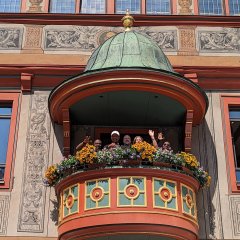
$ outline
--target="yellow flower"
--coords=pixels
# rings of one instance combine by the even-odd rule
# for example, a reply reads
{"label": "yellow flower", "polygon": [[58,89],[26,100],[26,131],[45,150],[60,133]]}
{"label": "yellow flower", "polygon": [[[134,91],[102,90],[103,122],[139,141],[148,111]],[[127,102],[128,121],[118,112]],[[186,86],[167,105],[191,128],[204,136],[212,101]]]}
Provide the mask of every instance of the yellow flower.
{"label": "yellow flower", "polygon": [[76,153],[76,159],[80,161],[80,163],[93,163],[93,162],[96,158],[97,156],[95,151],[95,147],[92,145],[86,144],[86,146]]}
{"label": "yellow flower", "polygon": [[144,141],[143,142],[139,142],[134,144],[134,145],[131,146],[136,149],[137,152],[141,154],[141,158],[144,159],[149,159],[147,160],[152,161],[153,157],[153,155],[156,151],[156,148],[151,145],[148,143]]}

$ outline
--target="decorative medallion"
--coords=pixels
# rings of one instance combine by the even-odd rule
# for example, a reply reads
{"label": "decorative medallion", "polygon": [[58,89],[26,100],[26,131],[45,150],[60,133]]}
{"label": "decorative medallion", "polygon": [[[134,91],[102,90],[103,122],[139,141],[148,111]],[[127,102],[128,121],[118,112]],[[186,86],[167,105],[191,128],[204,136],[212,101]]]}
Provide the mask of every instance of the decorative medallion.
{"label": "decorative medallion", "polygon": [[181,189],[182,201],[182,205],[183,213],[189,214],[191,216],[195,218],[197,217],[196,201],[196,197],[195,193],[192,189],[187,186],[183,184],[181,184]]}
{"label": "decorative medallion", "polygon": [[74,203],[74,196],[71,194],[69,194],[66,198],[66,207],[68,208],[72,208],[72,207]]}
{"label": "decorative medallion", "polygon": [[100,208],[110,207],[110,178],[105,178],[107,179],[98,179],[87,181],[85,183],[85,210]]}
{"label": "decorative medallion", "polygon": [[166,179],[157,178],[153,178],[153,206],[157,208],[161,208],[171,210],[178,210],[178,206],[177,201],[178,203],[177,196],[177,183],[174,181],[173,181]]}
{"label": "decorative medallion", "polygon": [[90,198],[94,201],[100,201],[104,196],[104,190],[103,188],[98,186],[99,187],[96,187],[92,190],[90,194]]}
{"label": "decorative medallion", "polygon": [[159,194],[160,198],[164,201],[168,201],[167,202],[171,201],[172,197],[172,194],[170,190],[168,190],[170,189],[166,187],[162,187],[161,189],[160,187]]}
{"label": "decorative medallion", "polygon": [[189,208],[192,208],[193,202],[192,196],[190,194],[186,194],[186,203]]}
{"label": "decorative medallion", "polygon": [[139,188],[134,184],[129,184],[131,185],[127,185],[124,190],[124,192],[127,198],[132,199],[136,199],[139,195],[140,191],[139,193]]}

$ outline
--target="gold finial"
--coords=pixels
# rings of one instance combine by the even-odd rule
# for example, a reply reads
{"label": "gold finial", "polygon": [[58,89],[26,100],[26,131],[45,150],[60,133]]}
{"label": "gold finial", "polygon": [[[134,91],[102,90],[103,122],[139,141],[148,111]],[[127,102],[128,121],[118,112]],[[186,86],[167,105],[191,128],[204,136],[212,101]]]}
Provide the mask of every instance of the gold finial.
{"label": "gold finial", "polygon": [[132,27],[134,22],[134,18],[130,15],[128,8],[126,11],[126,15],[122,18],[123,26],[125,27],[125,31],[131,31],[131,27]]}

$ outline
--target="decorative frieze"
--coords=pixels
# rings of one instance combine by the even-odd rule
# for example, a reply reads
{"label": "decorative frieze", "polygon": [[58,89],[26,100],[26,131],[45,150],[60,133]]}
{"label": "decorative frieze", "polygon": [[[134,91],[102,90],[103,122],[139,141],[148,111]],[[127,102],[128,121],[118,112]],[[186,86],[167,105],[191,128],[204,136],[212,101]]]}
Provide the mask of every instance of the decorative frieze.
{"label": "decorative frieze", "polygon": [[[91,52],[95,49],[106,40],[110,37],[120,32],[122,32],[122,28],[102,27],[90,26],[53,26],[49,26],[44,29],[44,50],[48,51],[52,51],[61,50],[59,51],[73,50],[87,52]],[[164,51],[177,51],[177,31],[175,27],[169,30],[162,29],[158,27],[136,27],[134,30],[145,34],[155,41]]]}
{"label": "decorative frieze", "polygon": [[8,26],[10,27],[0,26],[0,50],[16,50],[21,49],[22,38],[23,34],[23,28],[19,27],[14,27]]}
{"label": "decorative frieze", "polygon": [[1,215],[0,220],[0,235],[6,235],[6,230],[8,218],[9,204],[9,200],[10,200],[9,196],[2,196],[4,195],[0,196],[0,217]]}
{"label": "decorative frieze", "polygon": [[30,116],[28,134],[25,155],[23,178],[23,185],[18,223],[18,231],[23,232],[43,232],[44,220],[45,193],[46,189],[43,183],[43,177],[45,168],[48,164],[49,145],[50,127],[50,122],[47,103],[48,103],[48,95],[36,93],[32,98],[32,105],[30,111],[31,115]]}
{"label": "decorative frieze", "polygon": [[233,227],[234,235],[239,236],[240,234],[240,197],[232,197],[230,198],[231,210],[233,225]]}
{"label": "decorative frieze", "polygon": [[224,28],[218,29],[210,28],[212,29],[200,30],[199,29],[198,34],[199,50],[200,52],[204,52],[215,53],[220,52],[218,53],[224,52],[229,53],[240,53],[240,29],[238,28]]}

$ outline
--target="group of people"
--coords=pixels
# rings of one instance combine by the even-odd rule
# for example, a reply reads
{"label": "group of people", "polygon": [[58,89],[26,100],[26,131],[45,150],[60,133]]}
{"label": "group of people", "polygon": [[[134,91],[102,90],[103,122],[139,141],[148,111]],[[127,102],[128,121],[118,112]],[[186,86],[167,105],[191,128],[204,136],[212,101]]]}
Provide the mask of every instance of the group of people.
{"label": "group of people", "polygon": [[[141,136],[137,136],[133,139],[133,143],[130,135],[124,135],[123,140],[123,145],[120,145],[119,141],[120,139],[120,133],[115,130],[111,132],[111,143],[105,146],[104,145],[104,149],[110,149],[118,147],[129,148],[131,147],[131,145],[139,142],[143,142],[144,141],[142,137]],[[157,149],[159,148],[163,150],[164,151],[172,151],[171,147],[170,142],[166,141],[162,133],[160,131],[158,134],[158,140],[155,139],[154,132],[153,130],[149,130],[149,135],[152,141],[152,145]],[[76,147],[76,151],[78,151],[82,149],[86,144],[92,144],[91,141],[90,136],[86,136],[82,142]],[[93,143],[95,147],[96,151],[98,151],[102,149],[102,142],[100,139],[96,139]]]}

